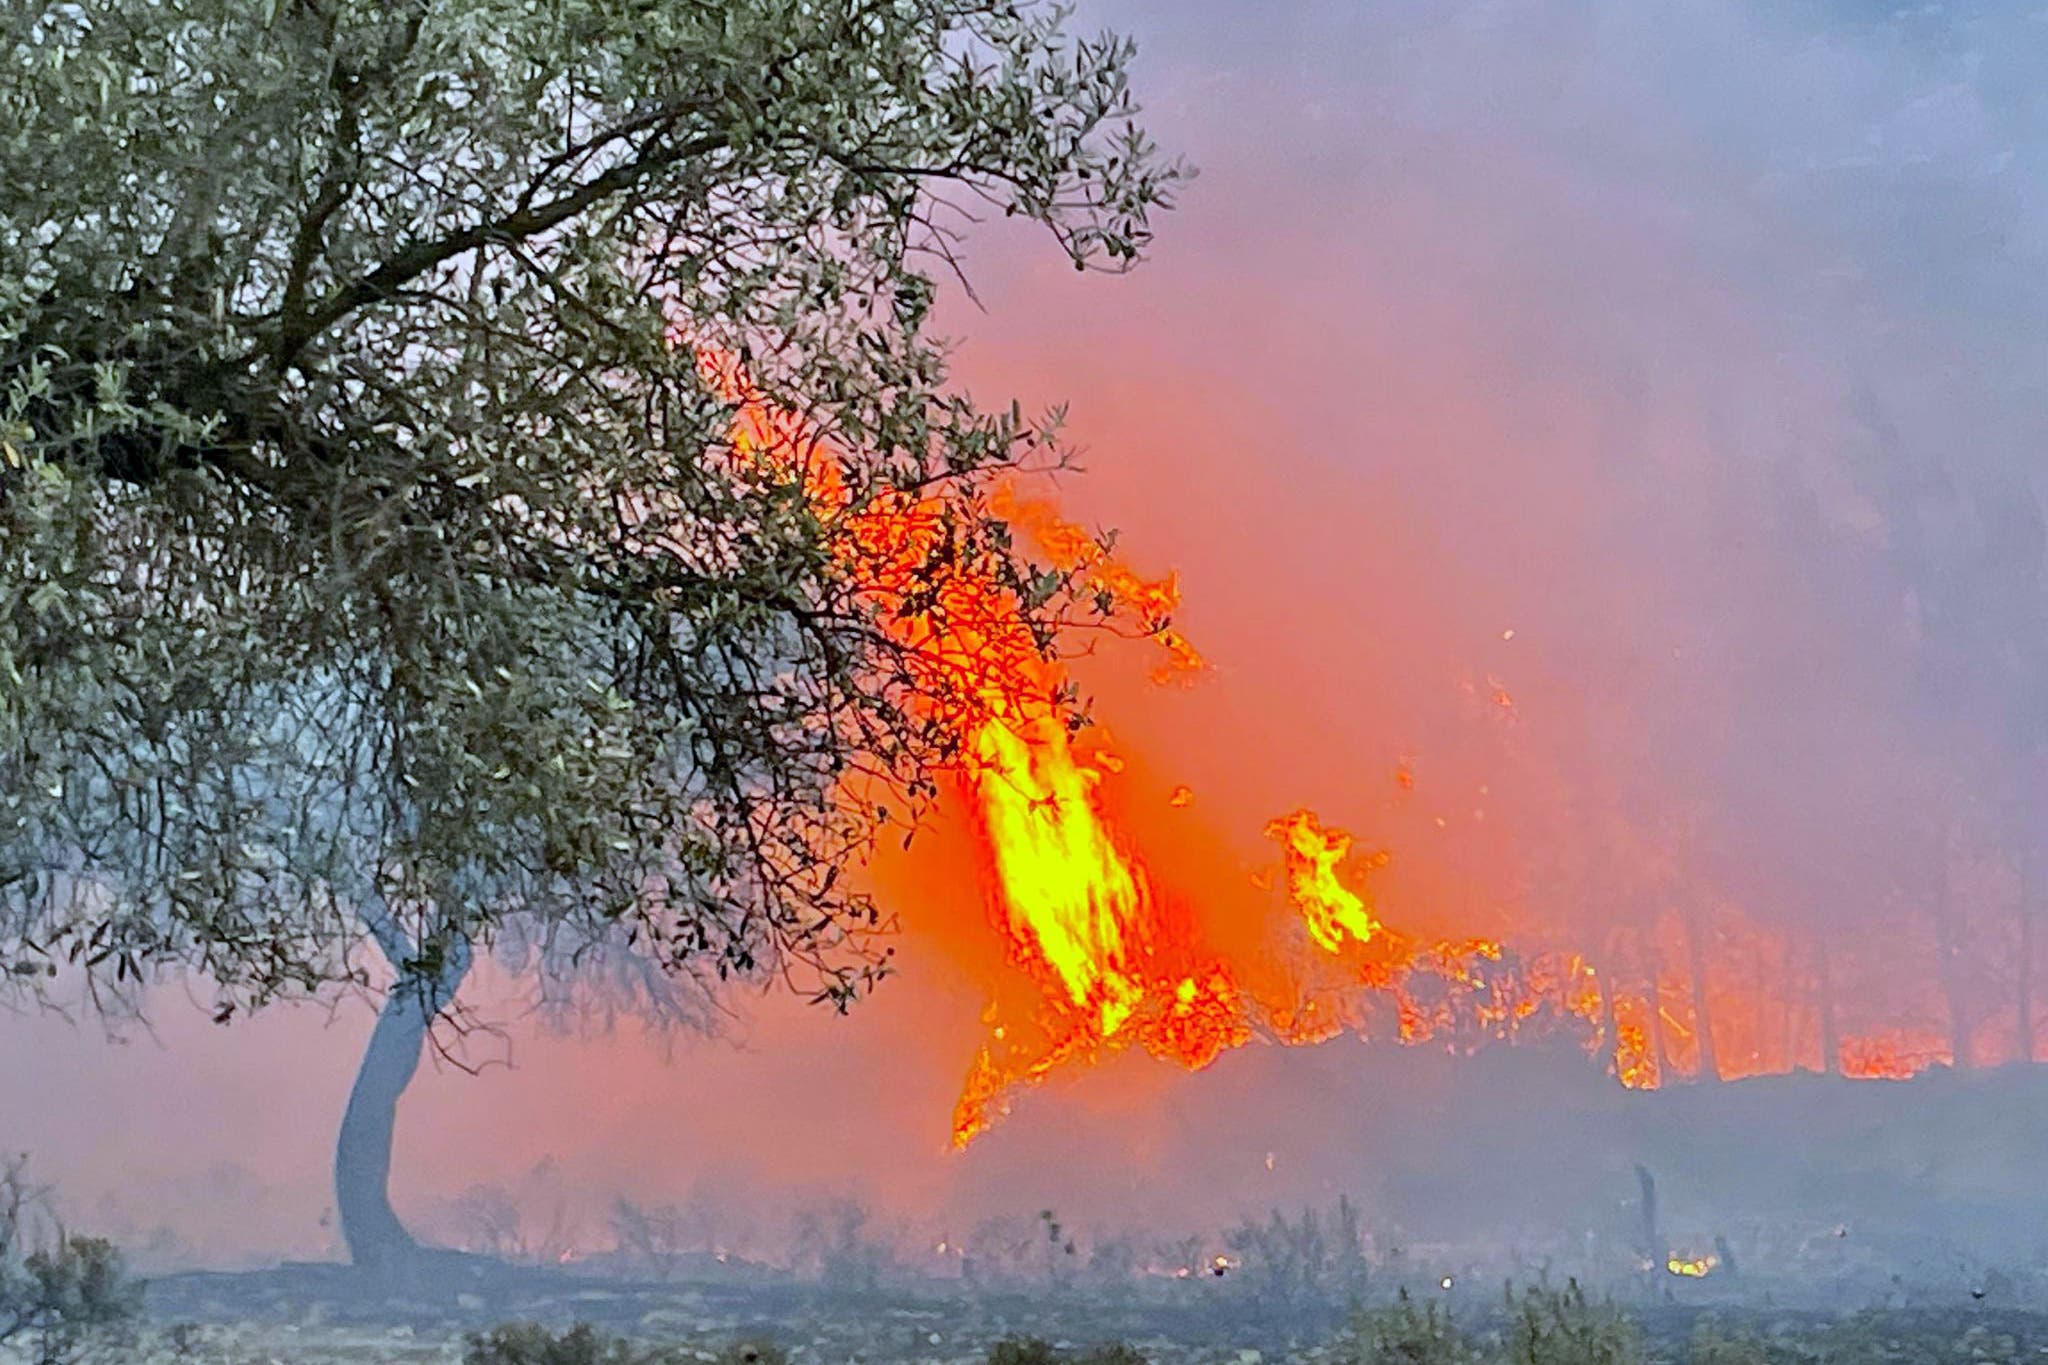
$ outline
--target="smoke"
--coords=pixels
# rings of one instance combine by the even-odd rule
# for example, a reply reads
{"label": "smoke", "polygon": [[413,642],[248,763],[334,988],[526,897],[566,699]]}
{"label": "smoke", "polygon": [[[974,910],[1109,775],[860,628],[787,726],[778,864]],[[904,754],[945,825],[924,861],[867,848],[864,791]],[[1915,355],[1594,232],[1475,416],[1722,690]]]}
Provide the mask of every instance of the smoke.
{"label": "smoke", "polygon": [[[2028,903],[2044,803],[2041,450],[2048,379],[2048,100],[2037,77],[2048,7],[2025,5],[1460,0],[1432,5],[1105,0],[1081,15],[1137,33],[1152,130],[1202,166],[1148,266],[1126,279],[1076,278],[1047,246],[984,225],[968,264],[985,309],[950,301],[964,378],[981,395],[1069,401],[1087,475],[1059,481],[1068,514],[1121,530],[1125,558],[1182,575],[1181,628],[1216,665],[1194,687],[1158,690],[1137,654],[1109,647],[1077,665],[1134,791],[1192,790],[1193,804],[1119,812],[1196,912],[1275,861],[1264,823],[1305,805],[1392,858],[1372,886],[1388,924],[1579,953],[1668,1020],[1671,1068],[1698,1068],[1695,968],[1715,1011],[1715,1059],[1726,1076],[1821,1066],[1829,1042],[1991,1063],[2019,1055]],[[1468,1097],[1469,1075],[1534,1098],[1591,1069],[1555,1052],[1404,1063],[1348,1040],[1298,1054],[1253,1048],[1195,1076],[1134,1056],[1054,1079],[966,1156],[945,1153],[947,1114],[1005,969],[960,827],[943,825],[877,873],[907,919],[902,975],[845,1021],[780,1000],[743,1001],[721,1041],[554,1037],[515,1016],[475,1046],[516,1065],[426,1075],[402,1112],[397,1202],[449,1236],[496,1191],[529,1192],[550,1237],[576,1218],[601,1243],[612,1196],[698,1207],[721,1231],[851,1194],[902,1225],[962,1231],[984,1215],[1053,1206],[1192,1229],[1267,1203],[1354,1191],[1407,1218],[1487,1153],[1528,1140]],[[123,1048],[52,1020],[9,1020],[0,1062],[8,1140],[106,1221],[169,1232],[197,1259],[329,1250],[325,1158],[369,1012],[283,1014],[215,1030],[171,995]]]}
{"label": "smoke", "polygon": [[[2005,1000],[1956,1032],[1978,1061],[2013,1056],[2014,937],[2039,796],[2041,524],[2032,458],[2041,438],[2041,103],[2026,69],[2044,17],[2017,7],[1933,6],[1880,14],[1846,6],[1297,6],[1224,44],[1149,8],[1129,16],[1169,75],[1166,110],[1208,170],[1154,266],[1112,291],[1064,287],[1049,268],[994,300],[972,352],[982,384],[1021,372],[1073,396],[1094,459],[1074,498],[1170,548],[1187,593],[1182,626],[1220,665],[1205,698],[1103,708],[1227,802],[1232,831],[1302,800],[1394,851],[1381,899],[1390,920],[1521,934],[1683,977],[1689,922],[1723,978],[1768,954],[1782,1005],[1814,1012],[1821,951],[1856,1026],[1946,1031],[1949,996]],[[1780,1069],[1819,1048],[1747,1041],[1722,1070]],[[1405,809],[1389,779],[1400,762],[1417,780]]]}

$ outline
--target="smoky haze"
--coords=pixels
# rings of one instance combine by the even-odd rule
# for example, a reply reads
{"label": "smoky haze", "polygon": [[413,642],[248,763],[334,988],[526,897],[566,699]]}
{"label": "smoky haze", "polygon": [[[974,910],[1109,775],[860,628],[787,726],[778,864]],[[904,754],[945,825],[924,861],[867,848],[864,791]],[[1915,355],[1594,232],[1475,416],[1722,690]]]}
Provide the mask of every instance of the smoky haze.
{"label": "smoky haze", "polygon": [[[1658,1036],[1665,1091],[1625,1092],[1567,1037],[1455,1058],[1342,1039],[1311,1049],[1249,1048],[1196,1075],[1131,1055],[1055,1077],[967,1154],[946,1152],[946,1121],[1002,962],[955,828],[877,873],[906,918],[902,973],[846,1021],[780,999],[740,1000],[721,1040],[551,1035],[505,1006],[466,1056],[516,1065],[424,1073],[401,1113],[395,1196],[430,1235],[462,1239],[495,1197],[517,1203],[536,1239],[603,1245],[613,1196],[691,1206],[719,1245],[768,1255],[801,1209],[857,1197],[912,1244],[1045,1207],[1195,1232],[1274,1203],[1355,1193],[1389,1226],[1615,1217],[1609,1179],[1648,1153],[1720,1196],[1775,1199],[1835,1145],[1934,1101],[1846,1100],[1828,1121],[1699,1077],[2008,1064],[2028,1054],[2048,676],[2039,480],[2048,315],[2048,7],[2015,4],[1229,3],[1093,3],[1081,16],[1135,33],[1152,131],[1202,167],[1145,268],[1121,280],[1076,279],[1054,252],[984,225],[967,259],[984,309],[950,301],[964,379],[980,394],[1068,401],[1087,473],[1059,481],[1068,514],[1119,530],[1130,561],[1180,571],[1183,628],[1214,666],[1188,688],[1156,689],[1134,653],[1109,647],[1079,665],[1105,735],[1145,782],[1193,790],[1187,819],[1134,814],[1129,827],[1174,893],[1194,904],[1273,863],[1264,822],[1303,805],[1392,857],[1370,882],[1388,924],[1583,956]],[[16,1095],[6,1133],[88,1218],[189,1262],[326,1253],[330,1141],[371,1013],[356,1003],[213,1028],[172,989],[121,1045],[49,1017],[7,1020],[0,1076]],[[2021,1175],[2018,1138],[1941,1151],[1906,1134],[1867,1164],[1919,1171],[1928,1196],[1977,1207]],[[1780,1165],[1744,1170],[1672,1135],[1722,1116],[1771,1131]],[[1539,1198],[1518,1175],[1553,1161],[1572,1174]],[[486,980],[479,1012],[513,993]]]}

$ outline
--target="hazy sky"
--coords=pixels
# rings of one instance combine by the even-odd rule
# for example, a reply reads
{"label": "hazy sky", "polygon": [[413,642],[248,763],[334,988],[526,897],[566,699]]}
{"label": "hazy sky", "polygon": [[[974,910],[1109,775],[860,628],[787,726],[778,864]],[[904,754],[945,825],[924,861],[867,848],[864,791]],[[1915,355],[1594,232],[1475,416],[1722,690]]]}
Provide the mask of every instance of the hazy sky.
{"label": "hazy sky", "polygon": [[[2039,790],[2042,526],[2037,495],[2048,376],[2048,6],[1705,1],[1089,0],[1080,18],[1134,32],[1153,131],[1202,167],[1146,267],[1127,279],[1077,278],[1048,243],[983,235],[969,253],[985,312],[949,302],[964,378],[983,397],[1068,398],[1088,472],[1061,485],[1078,516],[1117,528],[1134,563],[1181,570],[1185,628],[1217,666],[1192,690],[1149,692],[1141,663],[1108,657],[1088,672],[1108,732],[1150,772],[1197,791],[1201,860],[1256,864],[1263,820],[1306,802],[1394,855],[1380,894],[1389,921],[1587,945],[1654,926],[1680,902],[1714,916],[1726,955],[1751,942],[1836,943],[1866,1023],[1927,1023],[1936,916],[1979,946],[1967,969],[1992,999]],[[1294,1144],[1302,1190],[1332,1188],[1332,1135],[1388,1126],[1252,1060],[1192,1078],[1140,1060],[1030,1096],[983,1150],[942,1153],[949,1102],[979,1034],[974,955],[911,942],[904,978],[850,1021],[771,1004],[716,1043],[542,1040],[511,1024],[512,1069],[424,1074],[400,1120],[399,1204],[431,1224],[473,1182],[589,1205],[614,1189],[677,1200],[698,1184],[866,1193],[920,1227],[985,1211],[1009,1188],[1031,1209],[1079,1191],[1145,1212],[1169,1203],[1171,1161],[1197,1163],[1207,1210],[1264,1200],[1263,1153]],[[369,1010],[283,1012],[220,1030],[167,994],[155,1038],[31,1018],[0,1022],[7,1119],[0,1141],[29,1151],[78,1208],[136,1231],[166,1224],[202,1257],[325,1251],[326,1159]],[[956,867],[904,874],[912,922],[982,913]],[[1265,1085],[1261,1130],[1205,1147],[1207,1126]],[[1997,1056],[2012,1028],[1987,1014],[1976,1045]]]}

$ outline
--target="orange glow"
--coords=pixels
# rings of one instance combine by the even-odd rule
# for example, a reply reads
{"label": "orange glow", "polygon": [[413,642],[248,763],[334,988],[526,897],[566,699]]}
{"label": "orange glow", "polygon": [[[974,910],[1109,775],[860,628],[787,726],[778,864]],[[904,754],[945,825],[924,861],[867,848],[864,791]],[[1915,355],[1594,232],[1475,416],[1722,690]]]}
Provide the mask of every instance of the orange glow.
{"label": "orange glow", "polygon": [[999,490],[992,503],[995,514],[1027,530],[1053,565],[1063,571],[1078,572],[1106,609],[1112,608],[1137,621],[1145,634],[1165,651],[1166,658],[1153,672],[1154,681],[1163,682],[1202,671],[1207,665],[1200,653],[1169,624],[1180,599],[1177,575],[1155,580],[1144,579],[1114,558],[1108,544],[1061,518],[1050,502],[1017,498],[1012,490]]}
{"label": "orange glow", "polygon": [[1660,1081],[1658,1061],[1653,1051],[1647,1015],[1650,1005],[1638,996],[1618,996],[1614,1003],[1617,1036],[1613,1054],[1614,1073],[1621,1084],[1631,1089],[1655,1089]]}
{"label": "orange glow", "polygon": [[1946,1040],[1935,1034],[1904,1029],[1890,1029],[1878,1033],[1844,1038],[1840,1045],[1840,1067],[1843,1075],[1859,1079],[1908,1080],[1933,1065],[1949,1063],[1951,1050]]}
{"label": "orange glow", "polygon": [[[1280,867],[1187,878],[1206,887],[1203,914],[1151,865],[1116,814],[1113,787],[1148,780],[1125,754],[1096,743],[1079,752],[1073,681],[994,557],[958,552],[956,525],[992,516],[1024,530],[1104,625],[1162,649],[1154,682],[1194,677],[1208,665],[1171,623],[1180,598],[1175,577],[1144,578],[1044,501],[956,490],[853,494],[840,454],[754,391],[735,363],[704,349],[699,368],[711,389],[736,407],[729,454],[740,471],[798,480],[827,527],[833,550],[894,644],[923,716],[947,728],[958,752],[957,789],[971,820],[988,916],[1008,965],[1029,988],[1025,1005],[1000,989],[985,1015],[989,1035],[971,1060],[950,1126],[953,1145],[964,1148],[1004,1114],[1014,1093],[1063,1067],[1131,1047],[1194,1070],[1259,1036],[1288,1045],[1316,1044],[1343,1031],[1465,1050],[1557,1029],[1600,1058],[1622,1087],[1644,1089],[1699,1072],[1708,1057],[1723,1077],[1791,1069],[1819,1046],[1799,1039],[1791,980],[1782,999],[1689,977],[1705,954],[1688,954],[1692,927],[1666,912],[1637,947],[1636,989],[1615,989],[1587,956],[1553,944],[1511,949],[1492,937],[1428,940],[1384,924],[1363,879],[1391,861],[1384,850],[1358,856],[1353,836],[1304,807],[1265,823],[1263,833],[1279,845]],[[1845,1076],[1898,1079],[1949,1059],[1940,1039],[1897,1029],[1842,1038],[1838,1066]],[[1790,960],[1787,946],[1725,922],[1720,932],[1752,960]],[[1515,718],[1518,702],[1497,678],[1478,694],[1497,715]],[[1161,787],[1168,809],[1190,807],[1192,787]],[[1415,789],[1414,766],[1404,757],[1394,771],[1400,793]],[[1810,1007],[1806,1038],[1820,1032]]]}

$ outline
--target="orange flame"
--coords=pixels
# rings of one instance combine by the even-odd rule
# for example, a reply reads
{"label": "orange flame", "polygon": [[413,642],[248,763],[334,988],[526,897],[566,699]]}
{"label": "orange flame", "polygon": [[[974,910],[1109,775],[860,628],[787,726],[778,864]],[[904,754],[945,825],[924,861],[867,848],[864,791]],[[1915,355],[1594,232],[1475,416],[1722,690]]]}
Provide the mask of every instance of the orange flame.
{"label": "orange flame", "polygon": [[[797,479],[836,535],[836,551],[902,652],[924,706],[960,740],[962,792],[974,812],[991,919],[1013,964],[1039,989],[1038,1037],[989,1013],[990,1037],[972,1059],[952,1121],[953,1144],[964,1148],[1006,1111],[1012,1093],[1068,1063],[1130,1046],[1195,1069],[1260,1035],[1288,1044],[1316,1043],[1346,1029],[1462,1049],[1552,1026],[1574,1031],[1628,1089],[1656,1088],[1671,1074],[1693,1074],[1708,1055],[1682,989],[1653,971],[1640,993],[1614,988],[1579,954],[1542,951],[1523,958],[1488,938],[1427,943],[1385,926],[1358,879],[1389,862],[1385,851],[1354,859],[1354,838],[1305,807],[1266,823],[1264,835],[1280,844],[1283,897],[1265,905],[1280,945],[1268,959],[1206,943],[1187,907],[1158,886],[1135,845],[1113,823],[1103,794],[1126,764],[1103,748],[1084,761],[1075,752],[1068,675],[1044,650],[1025,605],[986,562],[949,553],[959,494],[851,496],[840,457],[799,419],[768,404],[726,354],[700,348],[699,369],[710,389],[737,408],[729,439],[732,460]],[[1087,589],[1100,613],[1165,651],[1155,682],[1193,675],[1206,667],[1201,654],[1170,625],[1180,597],[1176,578],[1146,579],[1116,559],[1109,543],[1060,518],[1050,504],[1000,491],[975,508],[1026,529],[1049,561]],[[1838,1068],[1849,1077],[1906,1077],[1949,1058],[1945,1043],[1921,1034],[1896,1030],[1841,1039]],[[1485,700],[1511,720],[1517,705],[1503,683],[1489,677]],[[1404,758],[1394,774],[1402,793],[1415,788],[1414,767]],[[1763,1069],[1762,1061],[1717,1061],[1727,1075]],[[1182,784],[1165,798],[1171,809],[1191,805],[1194,792]],[[1270,892],[1275,880],[1260,872],[1251,883]],[[1321,951],[1289,955],[1288,944]]]}
{"label": "orange flame", "polygon": [[[1352,836],[1343,830],[1324,830],[1314,812],[1302,809],[1267,824],[1265,835],[1281,842],[1285,853],[1288,893],[1301,911],[1310,938],[1331,954],[1340,951],[1347,937],[1359,944],[1369,943],[1381,929],[1365,899],[1342,884],[1336,874],[1336,865],[1346,857],[1353,843]],[[1383,854],[1372,861],[1375,866],[1385,861]]]}

